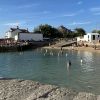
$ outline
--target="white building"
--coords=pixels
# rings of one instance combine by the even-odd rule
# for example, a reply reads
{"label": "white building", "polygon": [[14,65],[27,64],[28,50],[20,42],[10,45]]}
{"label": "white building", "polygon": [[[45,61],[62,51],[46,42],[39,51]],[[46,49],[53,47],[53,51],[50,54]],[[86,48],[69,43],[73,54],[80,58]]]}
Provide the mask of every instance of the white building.
{"label": "white building", "polygon": [[81,41],[90,42],[95,43],[93,42],[98,42],[100,39],[100,34],[96,33],[88,33],[82,37],[77,37],[77,42]]}
{"label": "white building", "polygon": [[29,40],[39,41],[43,41],[43,34],[39,33],[37,33],[29,32],[27,28],[27,30],[25,29],[20,29],[17,25],[17,28],[9,28],[11,29],[7,32],[6,33],[6,38],[11,38],[17,41],[18,40],[28,40],[31,41]]}

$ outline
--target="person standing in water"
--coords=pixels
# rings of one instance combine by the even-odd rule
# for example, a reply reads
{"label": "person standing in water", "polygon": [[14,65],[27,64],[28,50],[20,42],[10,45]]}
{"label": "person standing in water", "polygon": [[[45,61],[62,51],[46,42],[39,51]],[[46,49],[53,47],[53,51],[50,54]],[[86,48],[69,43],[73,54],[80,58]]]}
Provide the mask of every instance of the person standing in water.
{"label": "person standing in water", "polygon": [[67,69],[68,71],[71,66],[71,62],[70,59],[67,63]]}
{"label": "person standing in water", "polygon": [[83,62],[82,56],[80,62],[81,60],[81,65]]}

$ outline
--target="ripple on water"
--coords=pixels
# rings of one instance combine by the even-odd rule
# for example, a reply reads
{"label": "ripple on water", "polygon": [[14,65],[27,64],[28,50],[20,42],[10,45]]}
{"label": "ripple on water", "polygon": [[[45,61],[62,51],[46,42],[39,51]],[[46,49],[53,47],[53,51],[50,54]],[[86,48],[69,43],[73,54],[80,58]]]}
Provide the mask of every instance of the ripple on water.
{"label": "ripple on water", "polygon": [[[54,55],[50,55],[51,50],[44,51],[46,50],[39,50],[39,49],[34,51],[29,51],[21,53],[21,54],[16,52],[14,53],[1,53],[0,56],[0,62],[3,62],[1,63],[0,64],[0,73],[1,77],[13,78],[30,79],[37,81],[39,81],[44,83],[57,84],[55,85],[67,86],[80,90],[92,92],[92,91],[96,93],[100,93],[100,60],[100,55],[95,53],[87,52],[68,51],[64,51],[63,54],[60,54],[58,49],[56,52],[55,50],[52,50],[53,54]],[[72,64],[71,65],[71,66],[68,71],[67,68],[67,64],[68,60],[70,60]],[[81,63],[80,61],[82,57],[83,62]],[[46,53],[44,57],[44,55],[45,51]],[[59,57],[58,55],[59,52]]]}

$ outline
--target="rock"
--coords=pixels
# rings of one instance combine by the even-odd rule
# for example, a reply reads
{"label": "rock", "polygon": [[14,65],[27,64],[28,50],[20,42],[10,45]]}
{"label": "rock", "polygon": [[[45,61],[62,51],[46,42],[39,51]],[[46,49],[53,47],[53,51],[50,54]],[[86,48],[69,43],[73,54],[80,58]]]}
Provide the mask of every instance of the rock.
{"label": "rock", "polygon": [[100,96],[99,95],[95,95],[91,93],[79,92],[77,92],[77,91],[65,88],[57,87],[59,86],[49,85],[43,84],[36,82],[34,82],[29,80],[25,80],[9,79],[1,79],[0,82],[0,100],[100,100]]}
{"label": "rock", "polygon": [[91,93],[80,92],[80,94],[79,92],[77,96],[74,96],[76,97],[72,100],[97,100],[97,99],[96,95],[95,95]]}

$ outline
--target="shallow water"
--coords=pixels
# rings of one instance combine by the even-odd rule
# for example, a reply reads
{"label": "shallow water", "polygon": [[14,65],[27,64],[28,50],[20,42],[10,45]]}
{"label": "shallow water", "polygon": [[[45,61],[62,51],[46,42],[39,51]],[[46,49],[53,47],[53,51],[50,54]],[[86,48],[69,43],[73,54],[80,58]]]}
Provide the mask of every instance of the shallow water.
{"label": "shallow water", "polygon": [[[67,86],[76,89],[80,91],[92,92],[98,94],[100,94],[100,55],[99,53],[95,53],[83,51],[82,52],[76,51],[69,51],[65,50],[62,55],[60,52],[58,55],[59,50],[52,50],[54,51],[47,50],[49,51],[38,49],[33,51],[20,52],[4,53],[0,53],[0,77],[15,78],[26,79],[30,79],[35,81],[39,81],[43,83],[46,83],[53,84],[66,87]],[[71,65],[68,69],[67,64],[67,63],[70,59],[71,63]],[[81,57],[83,61],[81,64]]]}

